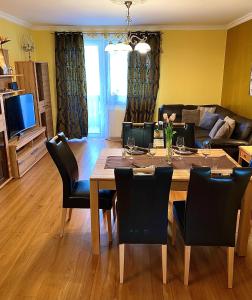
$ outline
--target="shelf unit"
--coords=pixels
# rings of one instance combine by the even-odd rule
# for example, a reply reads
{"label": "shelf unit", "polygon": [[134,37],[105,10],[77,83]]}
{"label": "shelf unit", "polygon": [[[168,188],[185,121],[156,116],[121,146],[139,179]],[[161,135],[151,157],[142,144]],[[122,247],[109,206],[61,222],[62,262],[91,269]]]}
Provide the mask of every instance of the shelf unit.
{"label": "shelf unit", "polygon": [[11,175],[10,162],[8,148],[8,140],[6,124],[5,120],[4,103],[4,99],[3,95],[0,94],[0,188],[2,187],[11,180]]}
{"label": "shelf unit", "polygon": [[15,62],[15,66],[16,72],[24,74],[24,76],[17,78],[18,85],[21,89],[25,89],[26,93],[32,93],[34,97],[35,101],[35,107],[36,113],[37,125],[40,126],[46,127],[46,134],[49,139],[54,136],[52,117],[51,101],[49,80],[48,63],[44,62],[24,61],[19,61]]}
{"label": "shelf unit", "polygon": [[9,142],[9,150],[10,160],[12,175],[15,178],[19,178],[23,176],[27,171],[31,169],[33,165],[39,161],[47,152],[45,144],[46,138],[46,133],[45,135],[46,127],[36,127],[26,131],[20,138],[16,138],[10,141]]}
{"label": "shelf unit", "polygon": [[[0,189],[12,179],[11,172],[11,167],[9,151],[9,144],[5,116],[5,102],[9,96],[16,95],[24,92],[24,89],[16,90],[9,90],[9,83],[13,82],[17,78],[21,78],[23,74],[5,74],[0,76],[0,89],[5,91],[0,92]],[[4,49],[6,62],[9,66],[8,50]]]}
{"label": "shelf unit", "polygon": [[21,89],[17,90],[10,90],[3,92],[0,93],[0,95],[4,96],[5,95],[10,95],[15,94],[13,95],[17,94],[26,92],[25,91],[24,89]]}

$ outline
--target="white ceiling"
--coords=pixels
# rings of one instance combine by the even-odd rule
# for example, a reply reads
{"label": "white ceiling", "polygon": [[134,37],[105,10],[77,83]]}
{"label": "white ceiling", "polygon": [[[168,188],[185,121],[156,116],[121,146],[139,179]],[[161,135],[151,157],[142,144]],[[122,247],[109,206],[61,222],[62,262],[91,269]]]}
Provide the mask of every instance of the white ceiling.
{"label": "white ceiling", "polygon": [[[0,0],[0,10],[3,12],[28,22],[34,25],[66,25],[89,26],[112,26],[125,25],[126,8],[122,5],[115,4],[110,0],[21,0],[7,0],[9,1]],[[131,13],[133,20],[133,25],[201,25],[205,26],[214,25],[222,25],[227,24],[252,12],[252,0],[147,0],[144,4],[134,4],[131,9]]]}

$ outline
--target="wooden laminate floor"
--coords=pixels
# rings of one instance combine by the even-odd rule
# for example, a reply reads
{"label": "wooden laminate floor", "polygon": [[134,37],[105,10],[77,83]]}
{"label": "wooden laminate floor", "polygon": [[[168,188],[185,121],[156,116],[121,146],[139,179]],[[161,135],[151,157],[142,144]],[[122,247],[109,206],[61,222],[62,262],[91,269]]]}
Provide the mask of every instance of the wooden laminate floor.
{"label": "wooden laminate floor", "polygon": [[[162,282],[161,259],[161,247],[144,245],[127,246],[125,260],[125,284],[119,285],[118,249],[115,228],[113,235],[113,244],[109,247],[103,219],[101,214],[101,257],[93,257],[91,253],[90,214],[88,210],[74,210],[71,222],[66,226],[65,235],[61,240],[58,235],[60,223],[62,187],[60,177],[48,153],[37,165],[20,180],[14,180],[0,191],[0,299],[31,300],[36,299],[51,300],[78,299],[176,299],[180,300],[187,299],[239,299],[243,300],[252,299],[252,239],[250,235],[248,254],[246,258],[235,258],[234,275],[234,287],[231,291],[227,289],[226,272],[226,251],[222,248],[203,248],[198,247],[192,248],[190,280],[189,288],[183,286],[183,245],[181,240],[178,236],[176,247],[168,246],[168,284],[164,286]],[[91,140],[73,143],[72,146],[77,156],[81,172],[81,178],[88,178],[98,156],[100,149],[104,147],[115,147],[119,144],[100,140]],[[175,192],[172,196],[176,198],[184,196]]]}

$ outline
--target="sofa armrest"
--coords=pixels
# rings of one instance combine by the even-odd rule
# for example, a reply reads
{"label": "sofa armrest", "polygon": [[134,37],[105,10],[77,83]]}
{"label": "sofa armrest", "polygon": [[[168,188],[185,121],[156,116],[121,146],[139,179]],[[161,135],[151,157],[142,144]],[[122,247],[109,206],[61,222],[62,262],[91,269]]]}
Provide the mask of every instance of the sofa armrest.
{"label": "sofa armrest", "polygon": [[216,146],[225,148],[226,147],[233,147],[244,146],[248,145],[248,142],[244,140],[228,139],[211,139],[210,141],[212,146],[216,147]]}

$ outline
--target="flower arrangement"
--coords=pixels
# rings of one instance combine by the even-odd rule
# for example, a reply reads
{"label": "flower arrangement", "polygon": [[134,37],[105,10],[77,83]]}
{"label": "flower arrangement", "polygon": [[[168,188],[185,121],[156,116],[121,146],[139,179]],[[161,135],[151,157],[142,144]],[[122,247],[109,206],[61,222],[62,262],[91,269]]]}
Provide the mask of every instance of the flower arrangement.
{"label": "flower arrangement", "polygon": [[167,113],[165,113],[163,114],[164,124],[164,128],[166,139],[167,157],[168,162],[171,163],[172,153],[172,139],[176,131],[173,130],[173,122],[174,122],[176,118],[176,114],[174,113],[170,115],[170,118]]}
{"label": "flower arrangement", "polygon": [[171,143],[173,137],[176,132],[176,131],[173,130],[173,122],[174,122],[176,118],[176,114],[174,113],[170,115],[170,117],[169,118],[167,113],[164,113],[163,116],[164,121],[165,125],[166,142]]}

